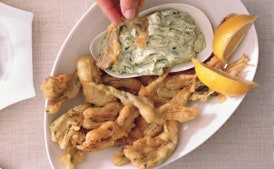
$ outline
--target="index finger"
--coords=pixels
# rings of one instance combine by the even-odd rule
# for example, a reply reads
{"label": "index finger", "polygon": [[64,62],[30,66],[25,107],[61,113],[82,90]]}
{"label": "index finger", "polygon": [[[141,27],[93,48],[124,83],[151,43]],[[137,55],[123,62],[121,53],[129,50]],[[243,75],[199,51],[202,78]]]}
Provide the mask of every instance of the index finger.
{"label": "index finger", "polygon": [[111,20],[111,22],[117,25],[120,24],[121,20],[121,14],[119,4],[119,0],[96,0],[97,5],[98,4],[102,11],[105,15],[106,16]]}

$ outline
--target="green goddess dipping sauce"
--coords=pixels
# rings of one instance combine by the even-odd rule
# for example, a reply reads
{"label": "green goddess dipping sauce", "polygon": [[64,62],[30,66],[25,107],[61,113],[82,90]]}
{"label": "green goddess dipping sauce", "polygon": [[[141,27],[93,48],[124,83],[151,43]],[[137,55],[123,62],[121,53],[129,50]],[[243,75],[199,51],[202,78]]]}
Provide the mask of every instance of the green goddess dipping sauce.
{"label": "green goddess dipping sauce", "polygon": [[145,49],[140,49],[134,42],[134,40],[139,34],[137,30],[124,26],[121,27],[119,38],[122,48],[118,57],[118,63],[111,66],[110,70],[120,74],[128,73],[126,74],[151,75],[161,75],[164,68],[171,68],[176,65],[184,62],[188,62],[206,47],[204,37],[199,28],[195,25],[195,21],[192,16],[185,12],[179,11],[175,9],[166,9],[158,11],[152,13],[147,16],[149,25],[148,26],[148,33],[149,37]]}

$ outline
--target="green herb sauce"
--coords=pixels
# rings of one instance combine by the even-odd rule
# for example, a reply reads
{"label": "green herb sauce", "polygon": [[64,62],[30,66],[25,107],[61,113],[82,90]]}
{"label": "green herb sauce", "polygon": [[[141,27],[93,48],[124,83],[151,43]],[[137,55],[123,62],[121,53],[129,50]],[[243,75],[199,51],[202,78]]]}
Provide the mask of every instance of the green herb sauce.
{"label": "green herb sauce", "polygon": [[149,21],[148,32],[149,38],[145,48],[143,49],[138,48],[136,44],[134,44],[134,39],[139,35],[137,30],[129,28],[126,26],[121,27],[119,39],[122,47],[122,49],[118,57],[118,64],[115,64],[110,67],[111,70],[120,74],[126,73],[130,74],[149,75],[161,75],[164,68],[170,68],[178,64],[191,61],[191,57],[196,57],[197,54],[205,48],[205,42],[203,34],[195,24],[195,20],[187,13],[173,9],[165,9],[163,10],[157,11],[148,15],[148,23]]}

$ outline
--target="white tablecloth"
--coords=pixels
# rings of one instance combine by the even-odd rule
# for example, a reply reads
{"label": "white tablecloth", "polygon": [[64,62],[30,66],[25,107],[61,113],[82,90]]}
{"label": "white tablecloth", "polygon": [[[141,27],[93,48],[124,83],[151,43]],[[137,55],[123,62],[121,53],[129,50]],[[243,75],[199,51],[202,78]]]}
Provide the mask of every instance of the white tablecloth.
{"label": "white tablecloth", "polygon": [[[257,14],[261,16],[255,23],[258,35],[260,47],[260,56],[258,68],[255,79],[261,86],[249,93],[230,119],[207,141],[191,153],[171,164],[165,167],[165,169],[177,169],[181,168],[188,169],[269,169],[273,168],[273,83],[273,21],[273,10],[274,8],[272,0],[242,0],[251,14]],[[33,1],[21,0],[0,0],[0,2],[34,13],[33,28],[33,68],[36,97],[20,102],[0,111],[0,168],[7,169],[49,169],[50,165],[46,155],[45,144],[44,145],[43,116],[44,99],[40,89],[40,85],[44,78],[50,74],[55,58],[63,42],[71,29],[80,17],[94,2],[94,0],[37,0]]]}

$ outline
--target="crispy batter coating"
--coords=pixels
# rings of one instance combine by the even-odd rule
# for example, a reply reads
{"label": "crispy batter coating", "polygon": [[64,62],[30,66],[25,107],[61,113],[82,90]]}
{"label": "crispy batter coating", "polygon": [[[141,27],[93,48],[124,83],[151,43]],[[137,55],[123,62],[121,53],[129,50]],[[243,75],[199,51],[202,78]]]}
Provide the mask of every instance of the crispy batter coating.
{"label": "crispy batter coating", "polygon": [[145,96],[151,99],[152,99],[155,94],[157,91],[157,90],[162,84],[168,75],[169,73],[169,69],[166,69],[164,73],[148,85],[149,86],[143,87],[141,88],[138,94],[142,96]]}
{"label": "crispy batter coating", "polygon": [[109,94],[111,94],[121,100],[121,102],[125,105],[129,105],[129,104],[134,106],[137,107],[140,113],[148,123],[154,122],[153,121],[155,116],[153,103],[148,98],[141,96],[137,96],[128,92],[122,91],[110,86],[107,86],[102,84],[90,83],[91,84],[93,88],[98,88],[96,89],[101,90]]}
{"label": "crispy batter coating", "polygon": [[188,101],[190,96],[190,95],[194,92],[190,90],[190,86],[186,87],[181,90],[173,97],[172,98],[170,101],[170,103],[178,104],[184,106],[186,105]]}
{"label": "crispy batter coating", "polygon": [[108,75],[104,75],[102,79],[104,84],[123,90],[128,91],[134,94],[138,93],[138,92],[142,86],[142,83],[136,78],[130,78],[122,79],[114,77]]}
{"label": "crispy batter coating", "polygon": [[151,83],[160,76],[150,75],[145,75],[147,76],[142,76],[138,77],[138,78],[144,86],[147,86]]}
{"label": "crispy batter coating", "polygon": [[178,131],[177,122],[175,121],[167,121],[164,126],[164,130],[162,133],[155,137],[147,136],[137,140],[132,144],[134,145],[128,145],[124,147],[124,153],[126,157],[130,160],[132,164],[137,166],[141,169],[150,168],[154,167],[162,163],[163,162],[173,153],[177,146],[178,142]]}
{"label": "crispy batter coating", "polygon": [[95,83],[91,82],[82,82],[83,92],[84,97],[85,95],[86,102],[91,103],[97,106],[103,106],[111,102],[115,102],[116,100],[116,98],[110,93],[96,87]]}
{"label": "crispy batter coating", "polygon": [[193,119],[200,113],[200,109],[195,107],[189,107],[183,106],[179,104],[173,103],[167,103],[162,106],[158,108],[158,111],[161,116],[162,116],[161,119],[170,120],[174,120],[180,122],[185,122]]}
{"label": "crispy batter coating", "polygon": [[50,76],[46,78],[44,82],[40,86],[44,94],[44,97],[48,99],[54,99],[61,96],[62,95],[67,91],[67,86],[70,79],[69,75],[60,75],[57,77],[52,77]]}
{"label": "crispy batter coating", "polygon": [[109,103],[111,102],[115,102],[116,98],[110,93],[106,93],[106,92],[95,87],[90,83],[101,83],[101,74],[99,69],[95,64],[95,60],[90,56],[82,56],[78,58],[77,63],[77,70],[79,78],[83,88],[83,95],[85,96],[86,102],[91,103],[97,106],[104,106]]}
{"label": "crispy batter coating", "polygon": [[177,90],[171,90],[165,87],[162,86],[158,88],[157,91],[157,96],[162,97],[160,98],[165,98],[170,99],[176,95],[179,91],[180,90],[175,89]]}
{"label": "crispy batter coating", "polygon": [[127,133],[129,133],[134,126],[135,128],[135,122],[134,124],[135,119],[139,116],[139,110],[134,107],[130,105],[128,106],[124,106],[116,120],[117,124]]}
{"label": "crispy batter coating", "polygon": [[146,121],[146,122],[150,123],[154,122],[156,114],[155,113],[154,107],[151,101],[145,97],[133,95],[129,93],[127,93],[128,101],[133,105],[138,108],[140,113],[142,116]]}
{"label": "crispy batter coating", "polygon": [[88,108],[83,112],[84,118],[82,126],[86,129],[93,129],[97,128],[103,123],[107,121],[114,121],[117,117],[119,113],[122,108],[123,107],[121,103],[115,102],[111,102],[102,107],[92,107]]}
{"label": "crispy batter coating", "polygon": [[163,124],[153,123],[147,123],[143,117],[141,116],[139,116],[135,121],[135,127],[129,132],[127,137],[125,137],[123,141],[124,141],[125,145],[129,145],[133,144],[133,142],[145,136],[154,136],[156,135],[162,130]]}
{"label": "crispy batter coating", "polygon": [[189,98],[193,92],[193,91],[190,90],[191,86],[189,86],[184,88],[175,95],[168,103],[164,104],[158,108],[157,107],[157,112],[160,114],[161,118],[161,119],[170,120],[175,120],[181,122],[183,122],[188,121],[194,119],[199,113],[200,111],[201,110],[195,107],[187,107],[186,105],[189,99]]}
{"label": "crispy batter coating", "polygon": [[50,77],[52,76],[47,77],[40,87],[43,92],[45,97],[49,100],[49,103],[45,110],[46,113],[52,114],[58,112],[61,106],[66,100],[70,99],[74,99],[78,94],[80,90],[81,86],[76,72],[70,75],[64,74],[57,76]]}
{"label": "crispy batter coating", "polygon": [[207,89],[209,90],[205,91],[197,92],[192,93],[190,97],[189,98],[190,101],[206,101],[210,98],[215,94],[215,91]]}
{"label": "crispy batter coating", "polygon": [[123,146],[127,144],[129,144],[133,142],[131,137],[129,136],[132,131],[132,129],[136,127],[136,123],[135,122],[136,118],[140,116],[138,109],[131,105],[128,105],[124,106],[116,120],[117,124],[128,134],[126,136],[116,141],[115,144],[117,146]]}
{"label": "crispy batter coating", "polygon": [[117,59],[119,54],[121,50],[121,45],[119,40],[120,28],[119,26],[112,24],[111,23],[108,27],[106,38],[107,43],[106,44],[105,48],[102,51],[100,56],[96,62],[96,65],[103,70],[108,68],[111,65],[117,62]]}
{"label": "crispy batter coating", "polygon": [[[89,104],[83,104],[85,105],[80,105],[75,107],[62,115],[55,120],[50,126],[51,136],[52,141],[56,142],[58,143],[60,148],[64,149],[69,145],[71,141],[75,145],[76,143],[81,144],[82,141],[84,141],[83,136],[85,136],[77,132],[82,132],[80,131],[83,120],[83,111],[88,108]],[[77,141],[75,144],[75,138],[77,135]]]}
{"label": "crispy batter coating", "polygon": [[222,61],[216,56],[212,55],[208,61],[206,61],[206,65],[210,66],[208,67],[213,67],[220,68],[224,66]]}
{"label": "crispy batter coating", "polygon": [[64,165],[65,167],[66,165],[66,169],[74,169],[75,165],[80,162],[84,160],[84,152],[76,149],[77,148],[70,148],[70,150],[69,150],[61,157],[61,161]]}
{"label": "crispy batter coating", "polygon": [[114,152],[113,159],[113,164],[116,166],[120,166],[130,163],[130,161],[124,154],[123,150],[115,153]]}
{"label": "crispy batter coating", "polygon": [[101,126],[96,129],[89,131],[86,135],[85,141],[80,145],[76,146],[79,150],[91,152],[102,150],[104,149],[115,145],[115,141],[127,135],[127,134],[117,123],[112,121],[110,121],[103,123]]}
{"label": "crispy batter coating", "polygon": [[90,82],[90,81],[98,83],[102,82],[101,81],[101,73],[99,69],[95,64],[95,61],[93,57],[91,56],[80,56],[77,60],[77,64],[76,62],[77,68],[78,76],[81,82]]}
{"label": "crispy batter coating", "polygon": [[225,70],[225,72],[226,72],[234,76],[238,76],[243,70],[245,68],[248,66],[250,66],[249,62],[248,64],[249,58],[246,56],[248,55],[243,54],[241,58],[228,65]]}
{"label": "crispy batter coating", "polygon": [[180,74],[172,75],[168,77],[167,78],[164,83],[163,86],[165,88],[169,90],[179,90],[187,86],[191,85],[194,78],[195,78],[195,74],[188,74],[182,73]]}

